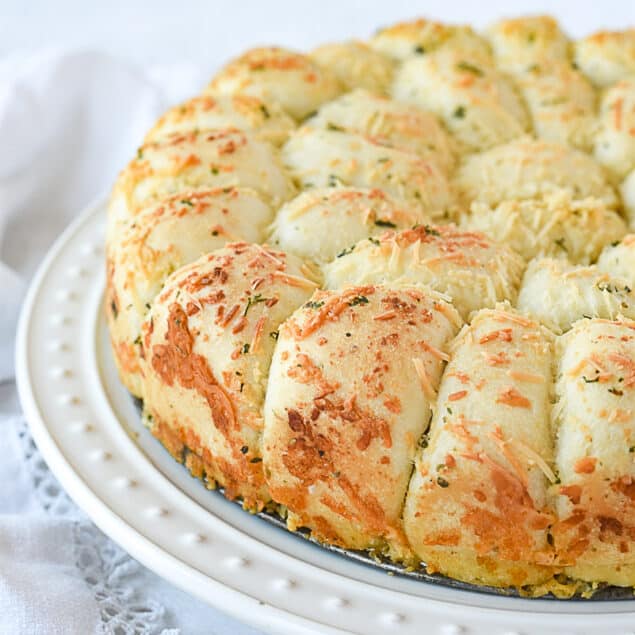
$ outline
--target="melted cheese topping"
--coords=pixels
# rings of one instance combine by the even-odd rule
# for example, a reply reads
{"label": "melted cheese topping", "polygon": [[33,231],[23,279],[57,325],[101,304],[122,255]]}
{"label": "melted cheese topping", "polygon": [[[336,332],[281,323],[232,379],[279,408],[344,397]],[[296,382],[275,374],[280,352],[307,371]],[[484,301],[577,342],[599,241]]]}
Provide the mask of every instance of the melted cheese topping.
{"label": "melted cheese topping", "polygon": [[144,407],[156,422],[168,427],[214,470],[210,476],[226,488],[226,494],[232,497],[242,496],[250,507],[261,508],[269,499],[262,467],[260,440],[263,423],[262,411],[277,329],[293,310],[309,298],[316,285],[302,276],[301,263],[293,257],[249,243],[240,242],[230,244],[180,269],[167,280],[144,322],[142,342],[144,354]]}
{"label": "melted cheese topping", "polygon": [[480,233],[459,231],[455,226],[424,226],[400,232],[388,232],[378,239],[369,239],[360,242],[323,267],[326,287],[339,288],[347,284],[364,284],[389,283],[393,285],[406,284],[425,284],[444,294],[449,298],[465,318],[474,310],[487,306],[492,307],[498,302],[506,298],[514,298],[524,269],[524,264],[521,258],[506,247],[498,245]]}
{"label": "melted cheese topping", "polygon": [[625,223],[617,213],[606,208],[603,203],[595,199],[574,200],[568,192],[560,191],[537,200],[506,200],[494,207],[481,203],[473,203],[469,214],[464,217],[461,224],[469,229],[496,236],[498,241],[510,247],[526,260],[539,256],[566,258],[573,263],[586,264],[596,260],[604,246],[620,239],[626,231]]}
{"label": "melted cheese topping", "polygon": [[402,560],[410,556],[401,523],[401,511],[418,439],[423,432],[430,413],[431,395],[416,379],[424,374],[433,391],[438,384],[446,346],[456,331],[455,320],[447,317],[454,309],[433,292],[412,288],[395,289],[370,285],[351,287],[341,291],[319,291],[283,325],[273,359],[265,407],[264,460],[270,469],[268,483],[274,498],[288,507],[290,527],[309,526],[315,535],[336,544],[387,551]]}
{"label": "melted cheese topping", "polygon": [[106,306],[111,338],[121,377],[129,390],[138,397],[142,397],[141,354],[141,324],[168,276],[181,267],[230,242],[243,239],[252,242],[262,242],[266,227],[273,217],[272,209],[252,190],[241,188],[218,188],[186,191],[164,199],[141,212],[127,223],[119,239],[108,245]]}
{"label": "melted cheese topping", "polygon": [[547,529],[554,518],[548,502],[547,487],[552,477],[553,450],[549,424],[552,348],[553,335],[534,322],[523,319],[505,305],[492,310],[481,310],[462,331],[452,345],[451,357],[441,382],[427,443],[418,453],[404,511],[404,526],[411,545],[428,567],[448,575],[483,584],[496,584],[515,576],[514,584],[536,584],[549,579],[552,573],[548,567],[555,557],[547,539]]}

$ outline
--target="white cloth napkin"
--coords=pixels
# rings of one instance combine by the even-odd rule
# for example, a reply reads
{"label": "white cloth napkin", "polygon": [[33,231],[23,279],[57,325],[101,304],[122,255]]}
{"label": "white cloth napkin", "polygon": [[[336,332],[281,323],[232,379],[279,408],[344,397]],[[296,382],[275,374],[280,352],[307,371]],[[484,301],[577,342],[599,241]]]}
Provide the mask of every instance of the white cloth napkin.
{"label": "white cloth napkin", "polygon": [[139,70],[103,54],[88,52],[44,51],[29,55],[14,55],[0,62],[0,457],[0,635],[117,633],[124,635],[182,634],[255,635],[253,631],[178,590],[139,565],[101,533],[65,495],[38,454],[19,411],[13,380],[13,352],[17,314],[30,277],[46,250],[77,212],[109,188],[120,168],[130,159],[148,127],[167,106],[198,91],[213,70],[176,66]]}

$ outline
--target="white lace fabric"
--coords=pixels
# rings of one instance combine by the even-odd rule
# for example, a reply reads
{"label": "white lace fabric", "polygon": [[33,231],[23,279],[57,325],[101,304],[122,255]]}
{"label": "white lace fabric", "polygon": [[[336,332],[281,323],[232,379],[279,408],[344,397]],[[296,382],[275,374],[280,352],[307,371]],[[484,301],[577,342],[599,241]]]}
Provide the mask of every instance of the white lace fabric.
{"label": "white lace fabric", "polygon": [[[124,551],[107,538],[73,503],[48,468],[35,445],[24,420],[18,417],[12,421],[21,445],[23,463],[32,481],[35,495],[43,510],[52,516],[69,521],[72,525],[74,562],[80,575],[92,593],[98,606],[104,633],[115,635],[166,635],[165,610],[160,603],[143,595],[134,585],[134,576],[140,572],[141,566]],[[179,632],[171,629],[172,634]]]}

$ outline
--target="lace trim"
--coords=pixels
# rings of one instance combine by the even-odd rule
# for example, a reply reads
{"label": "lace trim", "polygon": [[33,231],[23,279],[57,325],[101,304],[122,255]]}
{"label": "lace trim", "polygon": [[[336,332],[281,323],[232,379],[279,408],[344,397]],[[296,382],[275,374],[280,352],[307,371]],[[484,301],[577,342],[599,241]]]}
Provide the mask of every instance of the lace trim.
{"label": "lace trim", "polygon": [[55,517],[64,518],[73,522],[75,564],[82,577],[91,590],[99,607],[104,635],[179,635],[179,629],[167,629],[165,623],[165,609],[160,603],[145,597],[133,586],[131,578],[143,569],[139,564],[103,534],[71,500],[46,465],[33,440],[24,419],[18,417],[15,421],[26,467],[33,480],[36,496],[43,509]]}

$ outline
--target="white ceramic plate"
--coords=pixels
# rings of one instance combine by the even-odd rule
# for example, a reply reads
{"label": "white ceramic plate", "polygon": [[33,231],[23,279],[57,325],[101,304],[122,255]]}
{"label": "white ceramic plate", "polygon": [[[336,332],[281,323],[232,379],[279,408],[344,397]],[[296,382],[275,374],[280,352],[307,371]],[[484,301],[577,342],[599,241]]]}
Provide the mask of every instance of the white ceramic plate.
{"label": "white ceramic plate", "polygon": [[132,400],[118,380],[109,349],[102,308],[104,281],[104,205],[87,210],[62,236],[45,259],[25,301],[19,329],[17,347],[17,378],[22,403],[39,449],[61,483],[98,526],[138,560],[178,586],[242,620],[273,633],[377,633],[463,635],[583,635],[635,633],[635,600],[602,602],[531,600],[501,597],[454,589],[405,578],[331,553],[243,511],[216,492],[209,492],[176,463],[139,423],[139,414]]}

